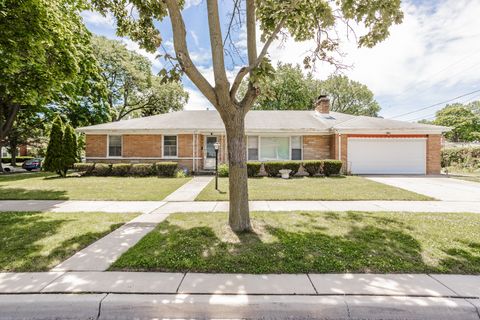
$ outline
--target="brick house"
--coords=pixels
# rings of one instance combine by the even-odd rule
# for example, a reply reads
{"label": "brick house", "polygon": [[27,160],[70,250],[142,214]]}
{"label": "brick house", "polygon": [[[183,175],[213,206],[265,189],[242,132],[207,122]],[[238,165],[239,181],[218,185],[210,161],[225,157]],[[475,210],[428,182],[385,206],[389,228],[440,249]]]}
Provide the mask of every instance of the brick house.
{"label": "brick house", "polygon": [[[245,157],[251,161],[341,159],[344,163],[344,171],[356,174],[440,174],[440,152],[442,140],[442,133],[450,129],[445,127],[363,116],[355,116],[329,111],[329,99],[321,95],[313,111],[250,111],[246,117],[247,150]],[[175,161],[195,172],[213,169],[215,164],[214,142],[220,142],[219,162],[227,162],[227,150],[224,126],[218,112],[207,111],[182,111],[91,126],[77,129],[86,134],[86,158],[88,162],[103,162],[114,163],[123,162],[138,163],[168,161]]]}

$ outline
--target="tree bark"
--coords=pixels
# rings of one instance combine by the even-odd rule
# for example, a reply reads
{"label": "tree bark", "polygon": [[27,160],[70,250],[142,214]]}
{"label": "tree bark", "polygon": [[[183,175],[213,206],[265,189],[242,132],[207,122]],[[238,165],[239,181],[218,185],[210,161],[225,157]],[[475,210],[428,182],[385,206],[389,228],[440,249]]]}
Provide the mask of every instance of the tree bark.
{"label": "tree bark", "polygon": [[11,155],[11,165],[12,167],[16,167],[16,159],[17,143],[16,138],[12,138],[11,140],[9,136],[9,147]]}
{"label": "tree bark", "polygon": [[229,114],[225,124],[227,136],[227,141],[229,165],[229,225],[234,232],[247,232],[252,231],[249,214],[248,191],[248,180],[246,162],[246,141],[244,121],[245,115],[243,110],[239,109],[235,112]]}
{"label": "tree bark", "polygon": [[[15,120],[17,114],[20,109],[20,105],[14,104],[10,104],[0,101],[0,108],[1,108],[0,112],[2,112],[2,116],[0,116],[0,145],[3,145],[5,140],[9,133],[12,127]],[[0,160],[0,172],[3,172],[3,166]],[[4,119],[2,122],[2,118]]]}

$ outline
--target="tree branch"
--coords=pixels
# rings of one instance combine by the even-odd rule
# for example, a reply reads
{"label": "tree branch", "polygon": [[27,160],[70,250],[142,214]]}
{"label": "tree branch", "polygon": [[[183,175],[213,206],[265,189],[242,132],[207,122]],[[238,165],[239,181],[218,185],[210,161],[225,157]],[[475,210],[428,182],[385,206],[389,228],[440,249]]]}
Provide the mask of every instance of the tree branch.
{"label": "tree branch", "polygon": [[213,105],[217,105],[215,92],[211,85],[199,71],[193,63],[189,54],[186,39],[186,31],[184,22],[178,5],[177,0],[164,0],[167,6],[173,31],[174,49],[179,63],[185,73],[189,78],[204,95]]}

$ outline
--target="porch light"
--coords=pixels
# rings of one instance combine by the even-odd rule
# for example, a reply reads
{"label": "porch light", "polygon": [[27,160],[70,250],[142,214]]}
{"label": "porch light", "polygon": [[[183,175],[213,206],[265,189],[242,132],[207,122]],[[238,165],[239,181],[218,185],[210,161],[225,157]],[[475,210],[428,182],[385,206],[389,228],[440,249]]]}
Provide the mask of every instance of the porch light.
{"label": "porch light", "polygon": [[215,142],[214,145],[214,149],[218,151],[220,146],[220,143],[219,142]]}

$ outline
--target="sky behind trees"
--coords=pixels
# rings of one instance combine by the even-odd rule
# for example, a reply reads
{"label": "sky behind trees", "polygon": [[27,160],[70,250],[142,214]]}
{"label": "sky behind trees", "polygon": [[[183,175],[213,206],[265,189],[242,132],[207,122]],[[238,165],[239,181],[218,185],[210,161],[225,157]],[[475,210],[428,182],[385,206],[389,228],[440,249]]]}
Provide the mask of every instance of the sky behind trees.
{"label": "sky behind trees", "polygon": [[[343,62],[351,67],[341,71],[352,79],[365,84],[375,93],[375,97],[382,107],[381,116],[403,120],[432,119],[436,111],[444,106],[443,102],[480,89],[480,0],[405,0],[402,5],[405,15],[403,24],[392,27],[390,38],[371,49],[365,48],[357,49],[351,33],[343,38],[343,51],[347,54]],[[186,0],[185,19],[189,32],[187,41],[192,51],[192,58],[209,80],[213,81],[205,4],[203,0]],[[274,66],[279,61],[287,63],[302,63],[304,57],[313,46],[309,43],[295,43],[291,40],[284,43],[279,42],[272,46],[270,54]],[[115,39],[115,25],[111,16],[103,17],[98,13],[84,12],[82,17],[91,32]],[[183,82],[190,94],[188,109],[203,109],[211,105],[186,77]],[[137,51],[151,60],[154,72],[158,72],[166,62],[156,58],[157,54],[151,54],[139,48],[137,44],[127,39],[122,39],[128,48]],[[165,49],[170,50],[172,46],[170,25],[167,20],[159,24],[163,36]],[[318,64],[314,73],[316,78],[325,79],[334,71],[330,65]],[[220,1],[222,22],[225,26],[228,24],[231,1]],[[241,52],[245,49],[245,32],[240,28],[232,40]],[[228,55],[226,61],[229,65],[232,77],[242,65],[241,58],[236,57],[232,60]],[[465,103],[480,99],[480,91],[451,101]],[[437,105],[418,112],[410,112],[439,103]],[[397,117],[405,113],[409,114]]]}

